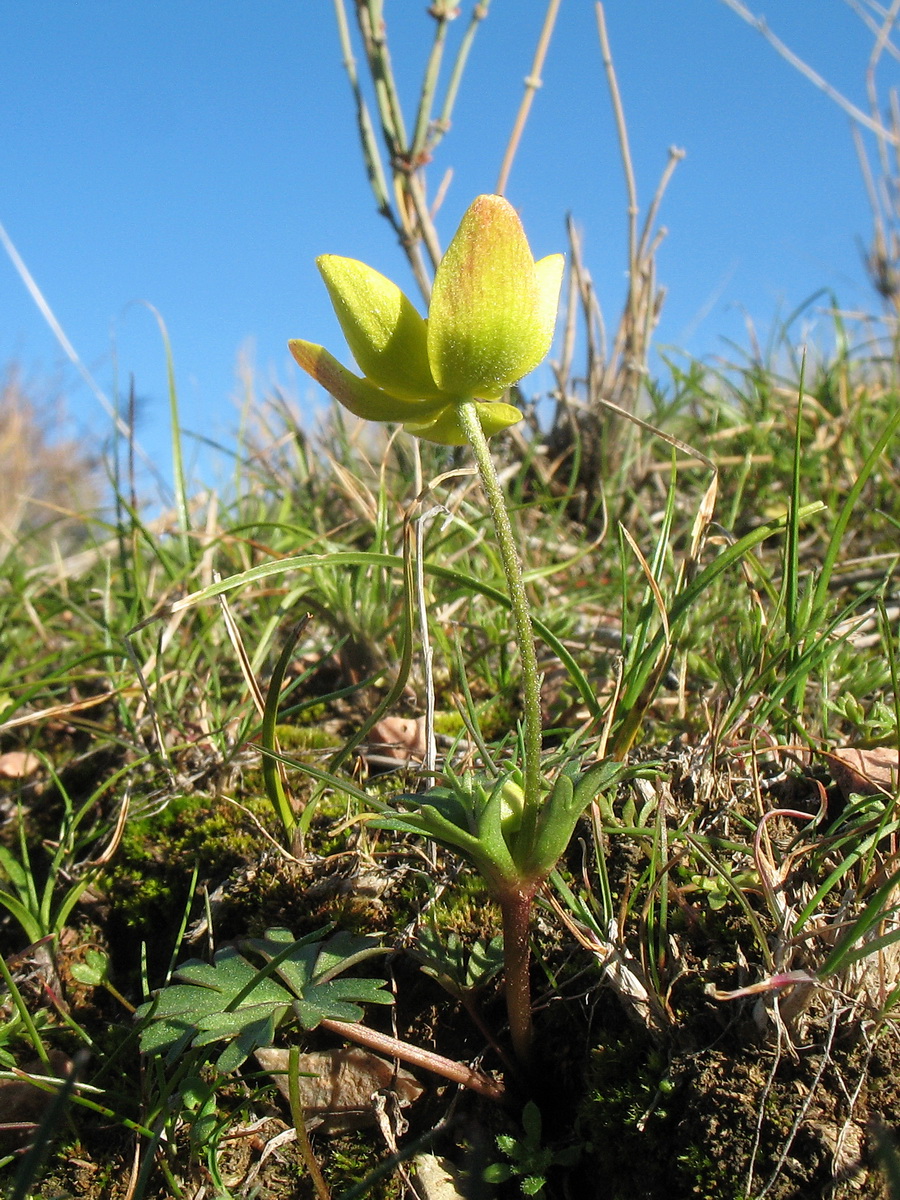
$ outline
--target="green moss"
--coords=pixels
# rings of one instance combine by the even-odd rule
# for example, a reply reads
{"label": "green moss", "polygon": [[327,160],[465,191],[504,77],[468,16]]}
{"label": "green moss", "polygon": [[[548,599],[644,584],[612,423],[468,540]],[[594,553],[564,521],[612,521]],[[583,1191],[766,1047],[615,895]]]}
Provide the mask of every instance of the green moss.
{"label": "green moss", "polygon": [[367,1200],[399,1200],[405,1194],[405,1188],[392,1169],[385,1178],[370,1180],[371,1175],[381,1166],[381,1156],[373,1147],[371,1134],[360,1133],[342,1137],[331,1144],[329,1153],[323,1165],[323,1170],[327,1180],[336,1196],[369,1179],[368,1187],[365,1193]]}
{"label": "green moss", "polygon": [[691,1194],[698,1197],[722,1197],[722,1200],[743,1200],[745,1193],[741,1188],[734,1190],[723,1176],[721,1165],[712,1158],[705,1147],[694,1145],[685,1150],[676,1160],[680,1175],[691,1181],[690,1188]]}
{"label": "green moss", "polygon": [[[189,882],[196,866],[201,880],[221,880],[237,867],[259,856],[260,835],[241,809],[222,800],[201,796],[184,796],[173,799],[163,812],[128,826],[113,865],[101,881],[101,886],[114,905],[117,916],[127,925],[144,929],[152,928],[155,921],[171,922],[179,918],[187,895]],[[266,800],[249,798],[244,803],[262,823],[272,825],[271,809]]]}
{"label": "green moss", "polygon": [[[314,723],[312,717],[308,724],[293,725],[282,724],[276,725],[276,737],[284,753],[289,755],[295,751],[329,749],[335,749],[335,734]],[[315,720],[320,720],[326,715],[324,705],[317,705],[315,709],[323,709]],[[304,716],[309,716],[308,711]]]}
{"label": "green moss", "polygon": [[[488,741],[499,739],[513,727],[516,719],[516,709],[510,699],[501,693],[476,703],[475,710],[478,727],[483,737]],[[455,710],[435,712],[435,733],[450,737],[455,737],[465,732],[465,725],[459,713]]]}
{"label": "green moss", "polygon": [[640,1037],[622,1037],[593,1052],[589,1069],[587,1097],[578,1124],[579,1132],[591,1146],[591,1158],[609,1185],[608,1200],[632,1200],[635,1195],[666,1195],[665,1182],[671,1177],[673,1152],[668,1147],[669,1112],[666,1104],[671,1094],[666,1075],[665,1060],[653,1044]]}
{"label": "green moss", "polygon": [[[438,930],[453,930],[466,942],[480,938],[490,938],[500,932],[501,920],[499,908],[490,898],[482,878],[471,871],[463,871],[456,878],[453,890],[444,892],[439,901],[429,907],[429,920],[434,922]],[[421,876],[412,876],[397,890],[395,907],[405,912],[408,908],[411,919],[422,910],[426,898],[423,894],[423,882]]]}
{"label": "green moss", "polygon": [[473,872],[459,875],[453,893],[447,894],[436,908],[436,917],[438,928],[445,927],[452,928],[463,934],[470,933],[476,937],[492,936],[501,929],[501,918],[499,908],[489,897],[484,882],[480,876]]}

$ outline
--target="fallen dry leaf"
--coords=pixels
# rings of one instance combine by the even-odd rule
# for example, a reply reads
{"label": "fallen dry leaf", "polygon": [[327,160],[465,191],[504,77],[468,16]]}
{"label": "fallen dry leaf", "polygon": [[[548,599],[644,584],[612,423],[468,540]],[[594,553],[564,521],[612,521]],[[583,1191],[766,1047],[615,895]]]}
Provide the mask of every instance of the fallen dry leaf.
{"label": "fallen dry leaf", "polygon": [[[0,1135],[5,1143],[19,1145],[26,1141],[54,1099],[55,1092],[46,1090],[27,1080],[0,1080]],[[50,1074],[62,1079],[72,1070],[72,1061],[60,1050],[54,1049],[49,1051],[49,1070],[39,1058],[28,1062],[21,1069],[32,1076],[45,1076]]]}
{"label": "fallen dry leaf", "polygon": [[840,1127],[829,1121],[815,1120],[808,1123],[811,1130],[816,1133],[832,1155],[832,1172],[834,1177],[839,1177],[848,1182],[851,1189],[860,1191],[867,1178],[864,1149],[866,1139],[864,1130],[858,1123],[848,1120]]}
{"label": "fallen dry leaf", "polygon": [[[409,1071],[378,1055],[358,1047],[345,1047],[339,1049],[312,1052],[299,1055],[299,1087],[301,1102],[307,1117],[318,1116],[324,1119],[326,1132],[340,1132],[373,1123],[375,1118],[372,1095],[388,1087],[398,1095],[401,1106],[411,1105],[425,1089]],[[257,1050],[256,1057],[263,1070],[272,1073],[275,1084],[287,1099],[289,1091],[288,1070],[289,1050],[271,1049]]]}
{"label": "fallen dry leaf", "polygon": [[838,747],[831,752],[822,754],[828,764],[833,777],[845,799],[849,799],[851,794],[871,795],[882,794],[892,795],[900,778],[900,756],[895,748],[881,747],[870,749],[851,747]]}
{"label": "fallen dry leaf", "polygon": [[374,725],[368,736],[368,744],[382,757],[389,758],[405,764],[410,761],[423,762],[426,752],[425,724],[424,718],[410,719],[389,716],[383,718]]}
{"label": "fallen dry leaf", "polygon": [[37,755],[27,751],[15,750],[0,754],[0,777],[11,779],[22,778],[35,773],[41,767],[41,762]]}

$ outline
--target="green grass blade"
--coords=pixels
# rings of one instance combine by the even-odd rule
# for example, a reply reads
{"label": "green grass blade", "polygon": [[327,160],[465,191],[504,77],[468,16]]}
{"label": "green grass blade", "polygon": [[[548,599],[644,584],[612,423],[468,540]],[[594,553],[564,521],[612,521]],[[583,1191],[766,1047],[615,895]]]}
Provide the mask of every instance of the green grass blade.
{"label": "green grass blade", "polygon": [[284,791],[280,763],[270,752],[276,750],[276,729],[282,684],[296,643],[310,619],[308,614],[300,620],[289,634],[273,671],[265,699],[261,736],[261,742],[263,750],[262,765],[264,784],[267,796],[282,824],[285,833],[289,838],[298,820]]}

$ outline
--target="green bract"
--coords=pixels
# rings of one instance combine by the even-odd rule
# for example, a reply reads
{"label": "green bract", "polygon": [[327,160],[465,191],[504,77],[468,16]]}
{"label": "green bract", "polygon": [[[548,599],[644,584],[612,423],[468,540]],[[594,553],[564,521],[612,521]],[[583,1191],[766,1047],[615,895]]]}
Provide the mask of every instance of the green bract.
{"label": "green bract", "polygon": [[483,430],[489,436],[523,419],[519,409],[499,400],[505,389],[536,367],[548,353],[553,336],[564,260],[559,253],[535,262],[517,214],[503,197],[482,195],[471,204],[437,270],[428,318],[423,319],[403,292],[388,279],[362,262],[328,254],[316,260],[345,336],[363,377],[346,370],[325,348],[299,339],[288,342],[296,361],[338,401],[360,418],[401,423],[413,434],[443,444],[463,444],[467,440],[459,423],[458,404],[474,398]]}
{"label": "green bract", "polygon": [[577,760],[565,764],[539,799],[532,832],[524,830],[522,819],[526,802],[520,772],[515,769],[501,779],[489,780],[474,774],[457,776],[447,764],[444,769],[445,784],[414,795],[402,795],[396,798],[407,810],[370,821],[373,827],[427,836],[466,855],[483,876],[495,898],[502,901],[504,897],[530,889],[531,893],[546,879],[569,844],[576,825],[585,808],[624,779],[647,775],[650,768],[632,767],[608,759],[584,767]]}

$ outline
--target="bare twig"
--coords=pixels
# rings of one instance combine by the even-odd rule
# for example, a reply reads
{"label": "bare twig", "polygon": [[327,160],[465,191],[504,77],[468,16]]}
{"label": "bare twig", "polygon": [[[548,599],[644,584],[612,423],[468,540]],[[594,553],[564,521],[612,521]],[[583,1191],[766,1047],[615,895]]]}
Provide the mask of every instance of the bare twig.
{"label": "bare twig", "polygon": [[336,19],[343,57],[343,64],[347,73],[357,110],[357,122],[363,159],[370,185],[374,194],[379,213],[394,224],[394,217],[389,198],[387,182],[370,115],[360,85],[343,0],[334,0]]}
{"label": "bare twig", "polygon": [[635,271],[637,256],[637,193],[625,118],[607,31],[603,3],[596,3],[595,10],[604,68],[606,74],[610,97],[613,108],[628,201],[628,256],[630,273]]}
{"label": "bare twig", "polygon": [[[894,88],[889,89],[886,103],[880,98],[877,75],[879,65],[886,54],[900,61],[900,48],[892,41],[900,15],[900,0],[892,0],[885,5],[846,0],[849,7],[862,21],[874,38],[864,79],[869,108],[868,114],[851,102],[773,34],[762,17],[755,16],[740,0],[721,0],[734,12],[764,36],[777,53],[839,106],[855,123],[852,133],[873,219],[872,241],[865,255],[865,265],[874,288],[893,307],[895,316],[900,316],[900,210],[897,185],[900,174],[900,101]],[[878,174],[877,181],[863,136],[864,130],[874,134]]]}
{"label": "bare twig", "polygon": [[[556,368],[558,406],[549,440],[551,455],[561,461],[572,459],[571,473],[584,489],[587,504],[596,496],[596,479],[611,477],[625,459],[622,420],[634,412],[647,369],[647,354],[665,294],[656,281],[655,258],[665,231],[656,224],[662,199],[683,151],[673,146],[642,225],[639,221],[640,207],[624,109],[614,66],[602,3],[595,8],[599,42],[614,116],[627,198],[626,208],[628,289],[612,345],[608,347],[602,313],[589,273],[583,261],[580,240],[573,222],[569,219],[570,275],[564,314],[563,352]],[[584,366],[575,376],[572,371],[574,345],[579,327],[585,340]]]}
{"label": "bare twig", "polygon": [[[863,22],[874,35],[878,36],[882,23],[873,16],[859,0],[845,0],[848,6]],[[888,40],[885,45],[885,49],[895,60],[900,61],[900,49],[892,41]]]}
{"label": "bare twig", "polygon": [[449,22],[455,17],[457,10],[449,6],[446,1],[441,4],[436,4],[429,10],[435,21],[435,37],[429,57],[420,91],[419,103],[411,149],[411,157],[414,162],[424,157],[429,136],[433,102],[445,46]]}
{"label": "bare twig", "polygon": [[432,124],[432,131],[428,150],[432,150],[443,135],[450,127],[452,113],[472,43],[480,23],[488,14],[490,0],[481,0],[473,6],[469,24],[462,38],[450,75],[439,117]]}
{"label": "bare twig", "polygon": [[489,0],[476,3],[452,65],[439,117],[432,116],[442,67],[447,49],[449,24],[458,14],[458,6],[450,0],[435,0],[427,11],[437,24],[419,92],[412,137],[408,135],[391,55],[383,0],[355,0],[355,12],[381,135],[381,148],[357,70],[344,0],[333,0],[344,64],[356,106],[358,130],[364,163],[379,213],[390,222],[410,263],[419,289],[425,301],[430,297],[431,278],[442,254],[433,216],[445,189],[442,185],[436,204],[429,206],[424,171],[438,143],[449,128],[454,104],[475,32],[488,11]]}
{"label": "bare twig", "polygon": [[530,72],[525,79],[525,90],[503,158],[496,186],[497,194],[504,195],[510,172],[530,110],[536,92],[542,85],[541,75],[560,6],[561,0],[549,0]]}
{"label": "bare twig", "polygon": [[871,116],[855,105],[794,52],[772,32],[764,18],[753,14],[740,0],[721,0],[724,4],[760,33],[776,51],[783,58],[857,122],[894,146],[900,145],[900,137],[896,131],[888,128],[875,117]]}

